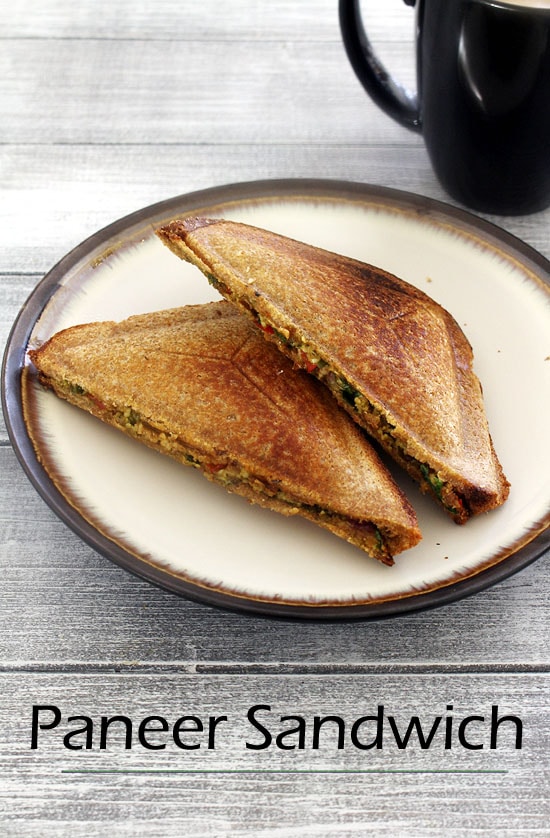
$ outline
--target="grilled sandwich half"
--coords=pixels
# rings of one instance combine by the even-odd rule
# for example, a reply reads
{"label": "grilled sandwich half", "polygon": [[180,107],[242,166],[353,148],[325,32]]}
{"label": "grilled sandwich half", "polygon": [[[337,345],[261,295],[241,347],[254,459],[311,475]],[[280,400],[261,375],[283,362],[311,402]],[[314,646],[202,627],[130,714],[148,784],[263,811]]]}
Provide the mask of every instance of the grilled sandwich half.
{"label": "grilled sandwich half", "polygon": [[319,382],[298,369],[262,337],[259,330],[226,301],[133,316],[122,322],[102,322],[70,327],[29,353],[41,383],[66,400],[160,452],[201,470],[206,477],[255,503],[286,515],[301,515],[336,534],[385,564],[392,565],[394,555],[415,545],[420,538],[416,515],[365,437]]}
{"label": "grilled sandwich half", "polygon": [[195,218],[174,221],[156,232],[173,253],[197,266],[222,295],[250,317],[268,341],[274,342],[287,357],[326,384],[342,407],[428,492],[437,500],[458,524],[502,504],[509,494],[509,485],[494,450],[484,408],[480,383],[473,370],[473,354],[469,342],[453,317],[430,297],[408,283],[376,267],[232,220]]}

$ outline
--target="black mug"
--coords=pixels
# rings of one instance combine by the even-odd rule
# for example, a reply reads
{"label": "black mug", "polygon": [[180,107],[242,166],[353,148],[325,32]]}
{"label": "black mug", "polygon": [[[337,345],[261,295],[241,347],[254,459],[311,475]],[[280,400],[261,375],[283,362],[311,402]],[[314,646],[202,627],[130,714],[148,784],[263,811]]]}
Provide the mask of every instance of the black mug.
{"label": "black mug", "polygon": [[[374,102],[401,124],[422,134],[434,170],[442,186],[454,199],[479,212],[516,215],[539,211],[550,205],[550,0],[416,0],[417,93],[410,93],[397,82],[379,61],[364,29],[359,0],[339,0],[340,23],[344,44],[353,69]],[[415,5],[415,0],[404,0],[409,5]]]}

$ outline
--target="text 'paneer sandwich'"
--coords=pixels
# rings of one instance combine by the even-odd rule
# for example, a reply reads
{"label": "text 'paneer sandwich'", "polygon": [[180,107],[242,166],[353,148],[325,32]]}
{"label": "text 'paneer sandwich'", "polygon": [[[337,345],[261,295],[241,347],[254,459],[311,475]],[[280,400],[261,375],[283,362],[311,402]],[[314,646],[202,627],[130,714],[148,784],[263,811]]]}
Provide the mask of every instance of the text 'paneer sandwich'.
{"label": "text 'paneer sandwich'", "polygon": [[261,332],[226,301],[132,316],[121,322],[100,322],[66,328],[29,353],[41,383],[66,400],[151,447],[199,470],[212,480],[256,503],[286,515],[301,515],[336,534],[385,564],[392,565],[394,555],[415,545],[420,539],[416,515],[361,431],[317,380],[299,370],[261,336]]}
{"label": "text 'paneer sandwich'", "polygon": [[193,217],[175,221],[156,231],[160,238],[177,256],[197,266],[219,292],[256,324],[267,338],[295,363],[325,383],[340,404],[458,523],[503,504],[510,488],[494,450],[483,405],[481,386],[473,370],[473,354],[470,344],[452,316],[424,292],[379,268],[248,225],[226,220]]}

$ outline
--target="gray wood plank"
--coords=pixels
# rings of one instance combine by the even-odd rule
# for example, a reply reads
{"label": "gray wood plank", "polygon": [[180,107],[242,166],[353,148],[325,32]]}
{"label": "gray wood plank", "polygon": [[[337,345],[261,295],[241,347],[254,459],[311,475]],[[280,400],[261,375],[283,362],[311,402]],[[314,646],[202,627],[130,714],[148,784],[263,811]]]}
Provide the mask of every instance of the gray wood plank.
{"label": "gray wood plank", "polygon": [[[40,275],[23,275],[15,274],[0,275],[0,356],[3,356],[8,337],[14,322],[25,301],[40,278]],[[5,444],[8,438],[3,414],[0,410],[0,445]]]}
{"label": "gray wood plank", "polygon": [[[158,0],[153,4],[143,4],[130,0],[119,0],[115,3],[97,0],[93,4],[81,3],[76,5],[64,0],[42,0],[38,5],[30,0],[17,0],[17,15],[6,15],[0,37],[7,39],[22,37],[80,39],[87,38],[120,39],[137,38],[175,40],[233,40],[237,37],[244,40],[334,40],[337,35],[337,4],[331,0],[280,0],[276,3],[265,3],[260,0],[232,0],[231,4],[222,0],[210,0],[202,4],[185,0]],[[389,3],[385,0],[370,0],[364,6],[364,18],[373,41],[390,41],[403,40],[412,35],[413,13],[398,3]]]}
{"label": "gray wood plank", "polygon": [[14,321],[25,301],[41,278],[41,274],[0,274],[0,295],[2,302],[0,310],[0,351],[3,351]]}
{"label": "gray wood plank", "polygon": [[[388,118],[369,119],[375,108],[355,77],[340,42],[222,41],[216,42],[83,39],[79,41],[28,39],[5,40],[0,56],[0,92],[3,104],[2,141],[61,143],[140,143],[283,142],[287,143],[360,142],[368,131],[371,142],[408,142],[409,132]],[[400,69],[402,84],[414,86],[414,64],[406,59],[407,48],[398,43],[391,44],[389,62]]]}
{"label": "gray wood plank", "polygon": [[[0,828],[5,836],[177,835],[204,836],[360,836],[500,836],[547,836],[549,809],[547,790],[548,717],[546,711],[548,675],[445,675],[285,676],[222,677],[175,674],[167,676],[22,673],[0,676],[0,725],[4,731],[0,756]],[[202,746],[191,751],[176,747],[171,731],[175,721],[185,715],[228,717],[217,726],[210,750],[206,735],[186,734],[185,742]],[[381,713],[381,747],[363,751],[352,743],[351,728],[357,718]],[[391,715],[401,736],[415,715],[426,732],[442,717],[429,748],[422,748],[415,733],[405,748],[398,748],[388,720]],[[97,735],[101,716],[126,715],[134,725],[130,749],[112,727],[102,751]],[[36,749],[31,750],[32,707],[52,704],[60,709],[61,721],[56,729],[37,731]],[[67,750],[62,736],[82,726],[82,720],[67,720],[80,714],[91,718],[95,728],[90,750]],[[159,714],[168,722],[168,734],[148,736],[150,744],[166,744],[163,750],[149,750],[140,745],[136,733],[141,720]],[[321,729],[318,749],[313,748],[312,731],[315,716],[337,715],[344,721],[345,737],[339,750],[334,721]],[[249,710],[262,703],[271,709],[255,714],[274,739],[264,750],[247,749],[246,744],[266,744],[267,736],[248,721]],[[306,731],[302,750],[295,734],[277,743],[277,735],[297,725],[280,717],[301,715]],[[467,749],[457,736],[460,722],[473,715],[483,717],[464,728],[468,744],[484,746],[476,750]],[[357,731],[364,745],[374,742],[377,725],[371,719]],[[490,740],[492,707],[497,718],[514,716],[498,726],[492,750]],[[38,722],[52,723],[53,714],[41,710]],[[166,770],[221,772],[166,774]],[[109,770],[135,772],[114,774],[86,773]],[[68,741],[73,745],[85,744],[82,736]],[[365,770],[397,773],[350,773]],[[515,737],[521,724],[521,743]]]}
{"label": "gray wood plank", "polygon": [[531,668],[549,666],[548,634],[550,629],[548,555],[501,584],[460,602],[437,609],[385,621],[326,624],[304,624],[236,614],[193,603],[163,591],[123,571],[82,543],[49,509],[29,483],[10,448],[0,446],[0,575],[2,579],[2,607],[0,611],[0,660],[5,668],[79,668],[98,665],[129,670],[160,665],[190,670],[214,668],[223,672],[267,667],[271,672],[298,665],[317,669],[327,667],[363,669],[455,668]]}

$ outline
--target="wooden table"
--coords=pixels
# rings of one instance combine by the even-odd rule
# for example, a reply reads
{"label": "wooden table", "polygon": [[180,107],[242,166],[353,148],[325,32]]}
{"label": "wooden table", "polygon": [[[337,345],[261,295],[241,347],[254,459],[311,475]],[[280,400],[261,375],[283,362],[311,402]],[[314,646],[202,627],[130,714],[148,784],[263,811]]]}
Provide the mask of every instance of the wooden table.
{"label": "wooden table", "polygon": [[[550,589],[548,555],[487,591],[438,609],[378,622],[305,623],[240,615],[179,598],[126,573],[81,542],[40,499],[16,461],[3,421],[0,427],[1,546],[0,643],[0,834],[7,836],[314,836],[548,835],[548,626]],[[37,282],[59,258],[97,229],[134,210],[171,196],[224,183],[270,178],[329,178],[387,185],[446,201],[433,175],[420,138],[393,123],[367,99],[348,64],[340,39],[336,0],[180,2],[20,0],[0,10],[0,333],[2,347],[19,309]],[[399,719],[446,717],[491,713],[493,705],[523,721],[523,748],[515,749],[511,721],[500,749],[468,750],[453,741],[453,748],[357,748],[349,741],[313,749],[310,726],[314,717],[332,712],[346,720],[346,738],[355,719],[381,712]],[[371,0],[367,14],[379,52],[405,83],[414,86],[412,52],[413,14],[396,0]],[[40,731],[39,748],[31,749],[32,710],[35,705],[58,706],[63,718],[86,715],[96,721],[93,749],[71,751],[53,729]],[[175,748],[172,731],[164,750],[149,750],[137,740],[140,720],[161,715],[171,728],[182,716],[227,717],[211,734],[179,730],[183,742],[200,748]],[[550,257],[550,211],[529,217],[491,219]],[[100,750],[100,716],[126,715],[135,725],[132,749]],[[301,715],[308,725],[305,749],[284,750],[274,742],[284,715]],[[273,733],[272,746],[256,751],[245,746],[263,739],[246,715],[255,704],[272,707],[256,715]],[[53,725],[54,712],[42,710],[39,722]]]}

